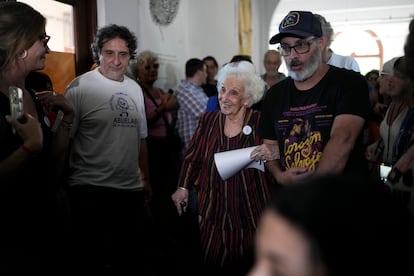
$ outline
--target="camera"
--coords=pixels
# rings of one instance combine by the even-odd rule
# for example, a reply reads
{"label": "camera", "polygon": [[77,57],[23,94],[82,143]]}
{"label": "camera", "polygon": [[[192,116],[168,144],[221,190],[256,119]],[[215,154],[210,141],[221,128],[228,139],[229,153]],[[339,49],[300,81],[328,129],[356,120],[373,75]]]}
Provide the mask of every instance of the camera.
{"label": "camera", "polygon": [[[21,88],[14,86],[10,86],[9,89],[9,94],[10,108],[11,116],[15,118],[21,123],[26,123],[27,119],[24,114],[23,101],[23,92]],[[13,133],[15,133],[15,129],[13,127]]]}

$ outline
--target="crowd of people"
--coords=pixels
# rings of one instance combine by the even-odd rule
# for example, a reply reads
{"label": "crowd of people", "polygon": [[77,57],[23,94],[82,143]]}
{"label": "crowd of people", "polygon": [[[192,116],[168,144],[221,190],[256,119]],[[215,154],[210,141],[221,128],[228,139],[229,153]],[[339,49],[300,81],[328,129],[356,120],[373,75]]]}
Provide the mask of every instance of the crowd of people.
{"label": "crowd of people", "polygon": [[[76,77],[62,93],[55,93],[50,77],[42,72],[49,49],[45,17],[26,3],[3,1],[0,5],[0,126],[0,180],[1,186],[0,275],[49,273],[73,275],[168,275],[178,273],[186,275],[302,275],[317,276],[360,274],[401,275],[411,270],[414,222],[414,75],[411,67],[414,63],[414,18],[410,24],[403,55],[396,57],[362,76],[355,58],[335,54],[330,47],[334,32],[330,23],[321,15],[306,11],[291,11],[280,21],[279,30],[268,43],[278,45],[277,50],[268,50],[263,57],[264,75],[258,74],[250,56],[237,54],[221,67],[213,56],[189,58],[185,64],[185,78],[167,91],[157,86],[160,62],[156,53],[149,50],[137,51],[137,37],[126,27],[111,23],[98,29],[92,45],[94,66],[90,71]],[[224,178],[217,164],[217,153],[230,154],[244,148],[249,163]],[[288,74],[278,72],[283,61]],[[23,109],[23,115],[15,116],[15,108]],[[182,250],[190,243],[190,251]]]}

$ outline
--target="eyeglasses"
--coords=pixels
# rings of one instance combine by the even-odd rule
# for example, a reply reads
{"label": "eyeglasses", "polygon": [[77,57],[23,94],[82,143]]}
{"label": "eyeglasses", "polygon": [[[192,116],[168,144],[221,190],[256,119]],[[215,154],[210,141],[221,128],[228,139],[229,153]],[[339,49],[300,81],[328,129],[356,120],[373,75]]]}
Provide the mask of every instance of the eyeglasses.
{"label": "eyeglasses", "polygon": [[159,67],[159,64],[158,63],[154,63],[153,65],[152,63],[152,67],[150,64],[147,65],[143,68],[148,71],[151,69],[151,66],[153,70],[154,68],[156,71]]}
{"label": "eyeglasses", "polygon": [[380,72],[379,73],[379,78],[381,78],[385,76],[392,76],[392,74],[387,72],[382,71]]}
{"label": "eyeglasses", "polygon": [[378,77],[370,77],[369,76],[368,81],[377,81],[378,79]]}
{"label": "eyeglasses", "polygon": [[50,36],[45,33],[41,33],[39,36],[39,40],[43,42],[45,48],[46,46],[47,48],[48,41],[50,40],[51,36]]}
{"label": "eyeglasses", "polygon": [[279,45],[278,50],[282,56],[288,56],[291,54],[291,50],[294,49],[297,54],[304,54],[309,52],[310,50],[310,46],[312,43],[316,38],[311,38],[311,39],[299,41],[298,43],[292,46],[290,46],[286,44],[280,44],[280,47]]}

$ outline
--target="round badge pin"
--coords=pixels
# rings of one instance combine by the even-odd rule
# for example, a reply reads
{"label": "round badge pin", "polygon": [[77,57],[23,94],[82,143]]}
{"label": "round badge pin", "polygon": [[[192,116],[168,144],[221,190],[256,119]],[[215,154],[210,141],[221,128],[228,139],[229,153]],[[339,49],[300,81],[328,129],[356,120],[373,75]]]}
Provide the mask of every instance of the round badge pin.
{"label": "round badge pin", "polygon": [[243,127],[243,133],[246,135],[250,135],[252,132],[252,128],[248,125],[247,125]]}

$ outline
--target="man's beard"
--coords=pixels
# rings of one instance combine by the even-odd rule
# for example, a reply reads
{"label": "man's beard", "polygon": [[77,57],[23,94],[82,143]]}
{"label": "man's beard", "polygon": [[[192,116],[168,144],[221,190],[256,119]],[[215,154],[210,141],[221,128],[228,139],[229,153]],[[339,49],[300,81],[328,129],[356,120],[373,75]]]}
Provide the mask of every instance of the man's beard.
{"label": "man's beard", "polygon": [[[322,54],[319,50],[315,50],[311,57],[311,58],[307,64],[303,64],[303,63],[297,60],[293,60],[289,63],[286,62],[287,67],[288,71],[288,75],[294,80],[299,82],[303,82],[312,77],[319,67],[321,63]],[[302,70],[300,71],[295,71],[291,70],[291,67],[297,65],[304,65]]]}

